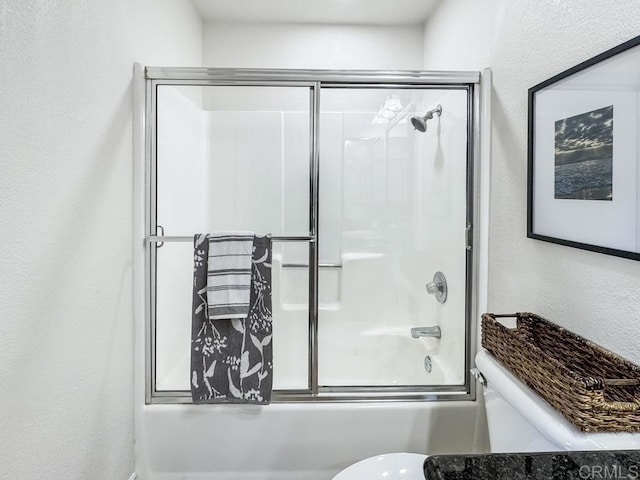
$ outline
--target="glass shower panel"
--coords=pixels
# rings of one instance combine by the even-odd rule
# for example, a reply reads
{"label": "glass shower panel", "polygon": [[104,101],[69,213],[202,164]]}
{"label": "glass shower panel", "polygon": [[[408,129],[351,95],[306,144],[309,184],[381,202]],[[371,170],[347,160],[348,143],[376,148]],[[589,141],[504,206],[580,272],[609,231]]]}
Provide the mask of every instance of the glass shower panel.
{"label": "glass shower panel", "polygon": [[[157,280],[156,285],[156,391],[179,391],[190,390],[190,357],[193,268],[193,247],[191,243],[167,243],[157,250],[156,259]],[[307,244],[288,245],[288,258],[283,243],[273,243],[272,295],[274,339],[273,343],[274,389],[308,389],[308,269],[290,266],[291,262],[284,260],[297,255],[308,254]]]}
{"label": "glass shower panel", "polygon": [[[322,90],[320,121],[320,251],[318,339],[318,376],[320,387],[464,385],[466,288],[467,150],[467,90],[366,88],[359,89],[327,88]],[[424,288],[438,270],[445,274],[449,289],[448,300],[442,304]],[[423,133],[413,129],[410,117],[421,116],[440,103],[443,113],[427,121],[427,130]],[[440,326],[441,338],[412,337],[411,328]],[[431,362],[431,372],[424,367],[427,355]]]}
{"label": "glass shower panel", "polygon": [[162,247],[157,249],[156,258],[156,340],[155,344],[156,354],[156,363],[155,368],[156,376],[156,391],[173,391],[190,390],[191,310],[192,306],[193,264],[194,249],[192,243],[165,243]]}
{"label": "glass shower panel", "polygon": [[273,322],[274,381],[273,388],[280,390],[303,390],[309,387],[308,367],[309,345],[309,271],[308,267],[309,249],[307,244],[299,243],[280,243],[274,245],[272,264],[273,282],[272,295],[274,324]]}
{"label": "glass shower panel", "polygon": [[167,235],[181,235],[218,230],[245,230],[267,232],[277,235],[308,235],[309,225],[310,87],[223,86],[181,86],[163,85],[157,87],[157,223],[163,226]]}
{"label": "glass shower panel", "polygon": [[[196,233],[236,230],[246,230],[288,237],[309,236],[310,107],[312,90],[307,87],[236,86],[186,86],[162,85],[157,87],[156,204],[156,221],[167,236],[192,236]],[[191,290],[193,270],[193,248],[191,242],[167,242],[156,250],[155,335],[156,361],[155,366],[156,390],[189,390],[189,365],[191,326]],[[309,250],[308,241],[273,242],[273,307],[274,327],[278,340],[274,340],[274,389],[308,389],[308,276]]]}

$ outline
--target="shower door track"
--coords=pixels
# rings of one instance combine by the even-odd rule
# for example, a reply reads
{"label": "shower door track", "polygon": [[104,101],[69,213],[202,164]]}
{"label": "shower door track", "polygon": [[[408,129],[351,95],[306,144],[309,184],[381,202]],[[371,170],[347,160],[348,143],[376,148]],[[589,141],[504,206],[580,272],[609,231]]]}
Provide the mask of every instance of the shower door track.
{"label": "shower door track", "polygon": [[[156,218],[156,156],[157,152],[156,117],[157,87],[163,85],[190,86],[256,86],[305,87],[310,88],[309,235],[273,236],[274,241],[307,242],[309,247],[309,328],[308,389],[274,390],[272,396],[273,402],[315,402],[468,400],[475,399],[475,383],[470,375],[472,346],[476,340],[471,320],[475,317],[474,258],[472,248],[476,213],[474,208],[477,191],[476,159],[479,153],[478,141],[479,93],[480,73],[476,71],[449,71],[303,70],[154,67],[145,67],[146,91],[145,119],[144,126],[146,171],[145,178],[145,247],[146,281],[145,289],[146,305],[145,400],[147,404],[166,403],[192,403],[189,390],[156,390],[156,250],[161,242],[192,242],[193,236],[157,235],[158,229]],[[319,137],[320,93],[322,88],[456,89],[467,90],[467,230],[473,236],[467,243],[467,265],[465,319],[465,367],[464,384],[457,385],[411,386],[320,386],[318,380],[318,274],[320,268],[342,268],[339,264],[320,264],[318,247],[319,207]],[[306,266],[301,264],[290,264],[290,268]]]}

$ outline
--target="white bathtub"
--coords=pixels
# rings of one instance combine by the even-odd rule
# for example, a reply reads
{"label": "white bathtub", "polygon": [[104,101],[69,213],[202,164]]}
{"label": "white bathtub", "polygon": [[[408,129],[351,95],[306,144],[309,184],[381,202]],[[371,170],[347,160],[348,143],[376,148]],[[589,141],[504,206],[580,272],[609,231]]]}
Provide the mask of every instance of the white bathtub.
{"label": "white bathtub", "polygon": [[380,404],[275,404],[264,407],[213,405],[153,405],[141,407],[136,445],[138,479],[146,480],[328,480],[340,470],[361,459],[382,453],[399,451],[431,454],[482,451],[484,444],[473,439],[483,437],[484,428],[477,432],[478,411],[476,402],[409,402]]}

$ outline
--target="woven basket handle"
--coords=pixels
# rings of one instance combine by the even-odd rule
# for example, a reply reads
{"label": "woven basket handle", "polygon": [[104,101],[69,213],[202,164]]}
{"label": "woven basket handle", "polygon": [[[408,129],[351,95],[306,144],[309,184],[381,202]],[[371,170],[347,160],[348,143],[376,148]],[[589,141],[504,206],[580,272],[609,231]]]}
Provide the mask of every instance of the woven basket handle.
{"label": "woven basket handle", "polygon": [[633,386],[640,385],[640,379],[602,379],[601,381],[604,387],[601,398],[606,409],[613,411],[624,412],[637,412],[640,408],[640,400],[637,400],[629,402],[613,401],[608,401],[604,399],[604,392],[607,386]]}
{"label": "woven basket handle", "polygon": [[640,385],[640,379],[602,379],[602,383],[606,386],[629,386]]}

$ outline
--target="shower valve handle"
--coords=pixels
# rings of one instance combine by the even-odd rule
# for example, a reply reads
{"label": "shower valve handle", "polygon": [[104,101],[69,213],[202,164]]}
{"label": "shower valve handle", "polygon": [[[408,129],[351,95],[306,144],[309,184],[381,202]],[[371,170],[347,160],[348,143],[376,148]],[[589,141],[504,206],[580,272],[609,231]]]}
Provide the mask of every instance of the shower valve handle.
{"label": "shower valve handle", "polygon": [[435,295],[437,301],[441,303],[445,303],[447,296],[447,284],[446,279],[443,273],[438,271],[434,274],[433,281],[426,285],[426,289],[429,294]]}
{"label": "shower valve handle", "polygon": [[443,284],[439,282],[431,282],[426,285],[426,289],[429,294],[436,294],[442,292],[444,288]]}

